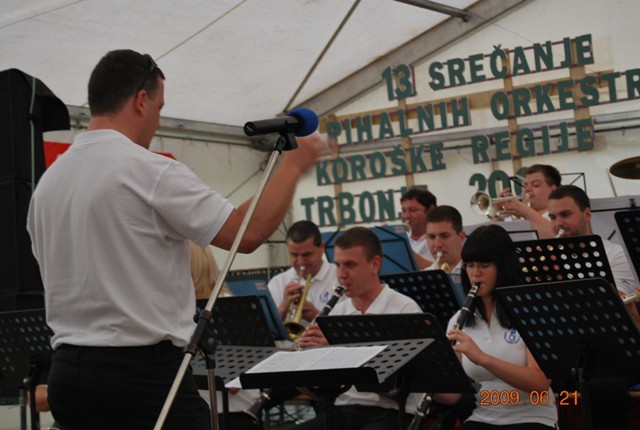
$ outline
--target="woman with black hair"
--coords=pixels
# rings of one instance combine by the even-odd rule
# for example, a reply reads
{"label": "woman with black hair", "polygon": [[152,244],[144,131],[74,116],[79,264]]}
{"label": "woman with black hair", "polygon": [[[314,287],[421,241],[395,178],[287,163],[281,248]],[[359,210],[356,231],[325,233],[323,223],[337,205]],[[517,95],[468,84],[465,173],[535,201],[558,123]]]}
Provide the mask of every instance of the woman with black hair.
{"label": "woman with black hair", "polygon": [[[557,416],[549,380],[541,370],[512,323],[505,309],[495,294],[495,289],[506,286],[519,285],[521,269],[516,257],[514,244],[506,231],[498,225],[492,224],[477,228],[467,239],[462,250],[464,291],[468,293],[472,284],[480,286],[470,314],[463,330],[451,330],[457,320],[459,312],[452,317],[448,326],[448,338],[456,343],[453,347],[459,358],[467,375],[481,385],[476,396],[476,408],[460,429],[468,430],[487,429],[531,430],[555,429]],[[455,403],[461,398],[461,394],[436,394],[436,400],[442,403]],[[540,401],[541,397],[549,401]]]}

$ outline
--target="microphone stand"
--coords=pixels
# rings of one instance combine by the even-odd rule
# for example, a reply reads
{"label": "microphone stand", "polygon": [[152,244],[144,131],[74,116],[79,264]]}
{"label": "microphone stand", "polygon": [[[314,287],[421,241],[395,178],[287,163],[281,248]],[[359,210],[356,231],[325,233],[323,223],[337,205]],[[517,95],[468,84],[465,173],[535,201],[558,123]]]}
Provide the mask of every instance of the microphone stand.
{"label": "microphone stand", "polygon": [[221,290],[226,276],[232,264],[248,225],[252,217],[279,155],[284,151],[292,150],[298,147],[294,133],[281,132],[277,140],[262,177],[255,195],[254,195],[229,252],[226,262],[221,270],[213,290],[204,309],[199,314],[197,324],[189,344],[185,347],[185,355],[155,425],[154,430],[161,430],[182,380],[193,357],[198,349],[202,349],[208,371],[208,380],[211,403],[211,418],[213,430],[218,430],[219,426],[216,399],[215,374],[215,355],[216,343],[214,335],[208,328],[209,321],[212,317],[212,309]]}

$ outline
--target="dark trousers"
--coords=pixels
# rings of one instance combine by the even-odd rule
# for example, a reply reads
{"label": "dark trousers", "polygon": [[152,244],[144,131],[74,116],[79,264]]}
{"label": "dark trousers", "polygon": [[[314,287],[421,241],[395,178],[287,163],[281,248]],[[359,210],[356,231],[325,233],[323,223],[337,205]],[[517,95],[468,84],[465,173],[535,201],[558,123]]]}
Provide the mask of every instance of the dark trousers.
{"label": "dark trousers", "polygon": [[[141,347],[80,347],[63,345],[54,353],[48,384],[48,395],[53,417],[65,430],[152,429],[158,418],[183,357],[183,351],[168,342],[162,342],[156,345]],[[209,407],[199,394],[190,368],[183,379],[162,430],[211,430]]]}
{"label": "dark trousers", "polygon": [[[332,415],[333,421],[333,428],[336,430],[397,430],[399,427],[399,415],[397,410],[371,406],[351,405],[345,406],[334,406]],[[324,429],[324,414],[321,414],[313,419],[292,428],[298,430],[320,430]],[[411,416],[407,415],[405,418],[406,425],[411,422]]]}
{"label": "dark trousers", "polygon": [[458,430],[554,430],[553,427],[546,426],[542,424],[532,423],[527,423],[508,425],[495,425],[468,421],[462,425]]}

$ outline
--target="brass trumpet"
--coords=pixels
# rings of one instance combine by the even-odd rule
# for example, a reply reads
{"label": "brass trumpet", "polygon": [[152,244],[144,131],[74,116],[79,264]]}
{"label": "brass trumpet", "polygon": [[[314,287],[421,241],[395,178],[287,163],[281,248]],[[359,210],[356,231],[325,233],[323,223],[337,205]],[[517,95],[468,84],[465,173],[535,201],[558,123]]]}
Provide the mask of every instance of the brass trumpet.
{"label": "brass trumpet", "polygon": [[442,258],[442,252],[437,250],[436,255],[436,260],[433,264],[435,269],[443,270],[446,274],[450,272],[450,268],[448,263],[446,262],[442,262],[444,263],[440,264],[441,256]]}
{"label": "brass trumpet", "polygon": [[511,201],[520,200],[529,205],[529,197],[526,193],[519,197],[517,196],[511,196],[492,199],[489,194],[481,191],[478,191],[471,197],[470,204],[471,209],[478,215],[486,215],[490,216],[497,215],[502,217],[509,214],[499,211],[495,212],[493,205],[500,203],[503,203]]}
{"label": "brass trumpet", "polygon": [[[284,326],[290,337],[294,341],[301,336],[305,329],[305,328],[301,323],[304,305],[306,301],[311,284],[311,274],[307,274],[304,278],[304,283],[301,294],[299,298],[291,302],[285,319]],[[301,265],[300,272],[300,278],[303,278],[305,267]]]}

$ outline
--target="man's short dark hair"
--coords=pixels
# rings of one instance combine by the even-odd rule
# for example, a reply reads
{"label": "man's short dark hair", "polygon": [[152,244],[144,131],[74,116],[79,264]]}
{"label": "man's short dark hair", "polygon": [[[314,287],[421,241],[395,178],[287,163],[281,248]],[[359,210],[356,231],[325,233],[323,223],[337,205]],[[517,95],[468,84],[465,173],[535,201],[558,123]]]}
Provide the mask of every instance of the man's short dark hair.
{"label": "man's short dark hair", "polygon": [[150,97],[154,97],[156,91],[159,85],[158,77],[164,79],[164,74],[157,66],[151,56],[141,54],[132,50],[115,50],[107,53],[94,68],[88,83],[88,99],[91,115],[102,115],[116,113],[128,99],[142,89],[146,89]]}
{"label": "man's short dark hair", "polygon": [[377,235],[367,228],[363,227],[354,227],[346,231],[335,240],[335,247],[343,249],[349,249],[360,245],[364,250],[365,255],[368,261],[370,261],[376,256],[383,257],[382,245]]}
{"label": "man's short dark hair", "polygon": [[585,191],[578,187],[574,185],[564,185],[557,188],[549,194],[549,200],[554,199],[561,199],[567,197],[569,197],[573,199],[580,209],[583,212],[586,208],[590,208],[590,200]]}
{"label": "man's short dark hair", "polygon": [[432,223],[441,222],[450,222],[454,230],[458,233],[462,232],[463,226],[462,221],[462,217],[459,211],[454,207],[445,205],[441,205],[434,208],[429,211],[427,215],[426,222],[428,225],[431,221]]}
{"label": "man's short dark hair", "polygon": [[548,186],[552,186],[554,185],[557,187],[561,185],[562,178],[560,172],[554,166],[542,164],[535,164],[528,167],[525,171],[525,176],[530,174],[537,173],[542,173]]}
{"label": "man's short dark hair", "polygon": [[309,239],[309,238],[313,238],[313,243],[315,247],[320,246],[322,242],[322,238],[321,233],[317,225],[310,221],[303,220],[295,223],[290,227],[287,233],[286,239],[290,240],[295,243],[301,243]]}
{"label": "man's short dark hair", "polygon": [[427,211],[432,207],[437,206],[437,199],[435,195],[429,191],[417,188],[412,188],[405,192],[402,196],[400,200],[402,202],[409,200],[415,200],[423,206]]}

